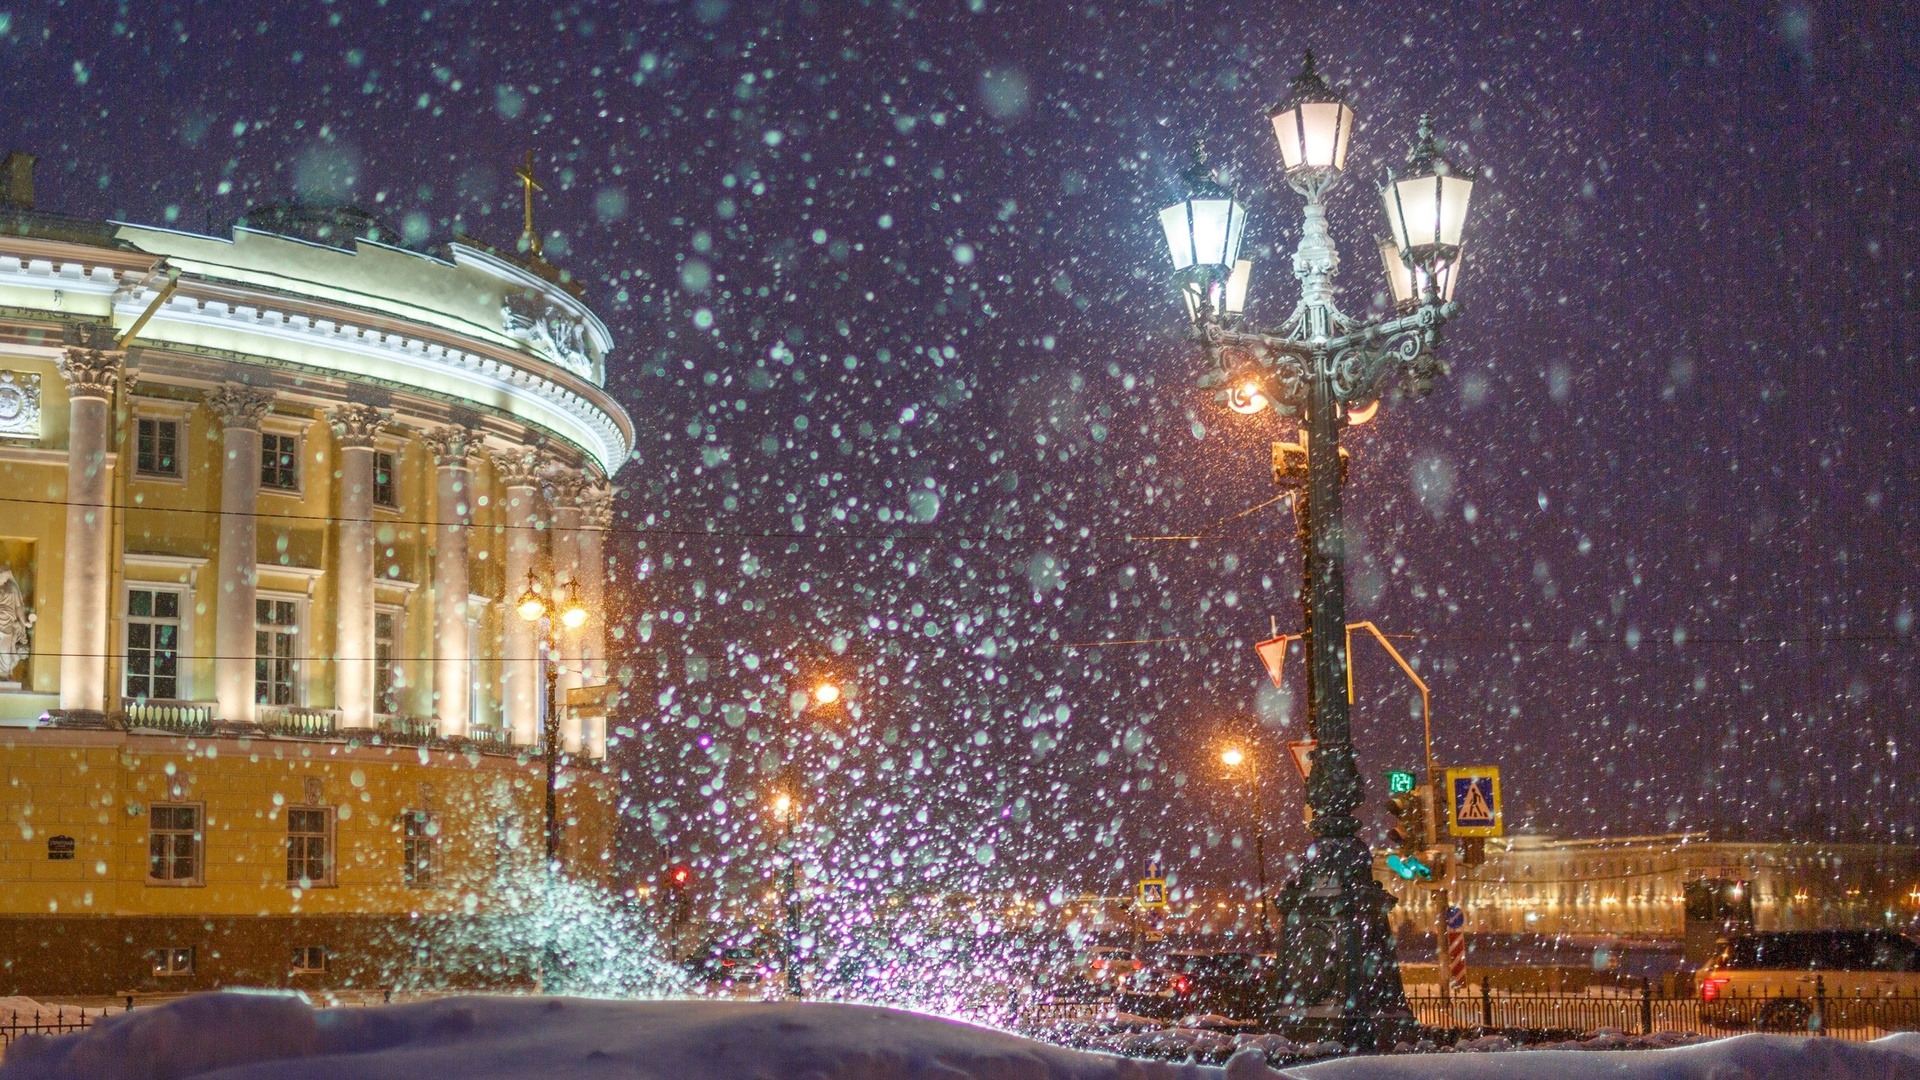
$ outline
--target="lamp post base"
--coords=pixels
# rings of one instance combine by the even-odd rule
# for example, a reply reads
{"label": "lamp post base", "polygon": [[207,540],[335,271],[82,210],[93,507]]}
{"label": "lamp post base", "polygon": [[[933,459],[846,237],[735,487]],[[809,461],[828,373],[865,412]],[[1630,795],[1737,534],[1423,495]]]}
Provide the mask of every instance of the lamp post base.
{"label": "lamp post base", "polygon": [[1372,878],[1372,852],[1355,837],[1318,837],[1300,871],[1274,899],[1280,921],[1280,972],[1269,1023],[1293,1038],[1328,1039],[1358,1050],[1391,1050],[1397,1042],[1414,1040],[1418,1027],[1406,1000],[1387,915],[1397,901]]}

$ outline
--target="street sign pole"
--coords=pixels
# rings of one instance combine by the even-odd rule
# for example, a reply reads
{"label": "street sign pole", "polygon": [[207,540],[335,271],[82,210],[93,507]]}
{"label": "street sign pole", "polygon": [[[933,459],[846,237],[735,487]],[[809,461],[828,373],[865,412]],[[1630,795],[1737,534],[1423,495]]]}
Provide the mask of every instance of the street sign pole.
{"label": "street sign pole", "polygon": [[[1440,887],[1430,892],[1435,914],[1436,960],[1436,975],[1443,1004],[1450,1000],[1451,992],[1448,922],[1451,876],[1455,860],[1447,856],[1445,873],[1439,876]],[[1435,789],[1436,780],[1429,755],[1427,781],[1421,791],[1428,808],[1426,819],[1426,842],[1430,851],[1438,848],[1438,825],[1436,820]]]}

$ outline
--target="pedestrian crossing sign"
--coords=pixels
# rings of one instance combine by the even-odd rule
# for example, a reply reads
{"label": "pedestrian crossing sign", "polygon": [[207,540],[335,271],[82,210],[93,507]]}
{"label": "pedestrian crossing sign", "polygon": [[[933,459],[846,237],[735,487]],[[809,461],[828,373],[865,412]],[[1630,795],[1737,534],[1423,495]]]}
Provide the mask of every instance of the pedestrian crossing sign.
{"label": "pedestrian crossing sign", "polygon": [[1449,831],[1453,837],[1496,837],[1504,835],[1499,768],[1494,766],[1450,768],[1446,771],[1447,789],[1450,796],[1448,803]]}

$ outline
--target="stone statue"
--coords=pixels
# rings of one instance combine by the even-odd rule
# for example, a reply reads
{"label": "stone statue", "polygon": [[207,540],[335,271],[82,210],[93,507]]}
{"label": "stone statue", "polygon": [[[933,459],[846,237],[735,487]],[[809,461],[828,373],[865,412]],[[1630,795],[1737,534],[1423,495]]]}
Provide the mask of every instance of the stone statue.
{"label": "stone statue", "polygon": [[0,680],[11,680],[14,673],[30,654],[30,636],[35,617],[26,607],[22,593],[11,570],[0,566]]}

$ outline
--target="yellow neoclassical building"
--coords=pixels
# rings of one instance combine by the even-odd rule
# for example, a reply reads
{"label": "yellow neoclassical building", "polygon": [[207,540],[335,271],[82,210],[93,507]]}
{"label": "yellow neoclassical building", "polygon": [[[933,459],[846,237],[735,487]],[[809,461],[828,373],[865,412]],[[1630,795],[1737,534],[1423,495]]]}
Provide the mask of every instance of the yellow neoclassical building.
{"label": "yellow neoclassical building", "polygon": [[[489,880],[540,849],[547,787],[542,750],[548,664],[559,676],[562,817],[568,821],[564,857],[583,868],[600,864],[613,815],[603,713],[581,703],[605,697],[604,587],[612,478],[632,450],[632,422],[603,386],[612,338],[575,283],[540,257],[461,238],[429,253],[402,248],[374,216],[348,207],[267,206],[223,238],[73,218],[34,207],[31,156],[15,152],[0,164],[0,894],[0,993],[136,991],[237,983],[394,981],[396,965],[428,963],[397,944],[409,920],[485,914]],[[513,610],[530,581],[547,596],[570,585],[590,616],[582,626],[548,633]]]}

